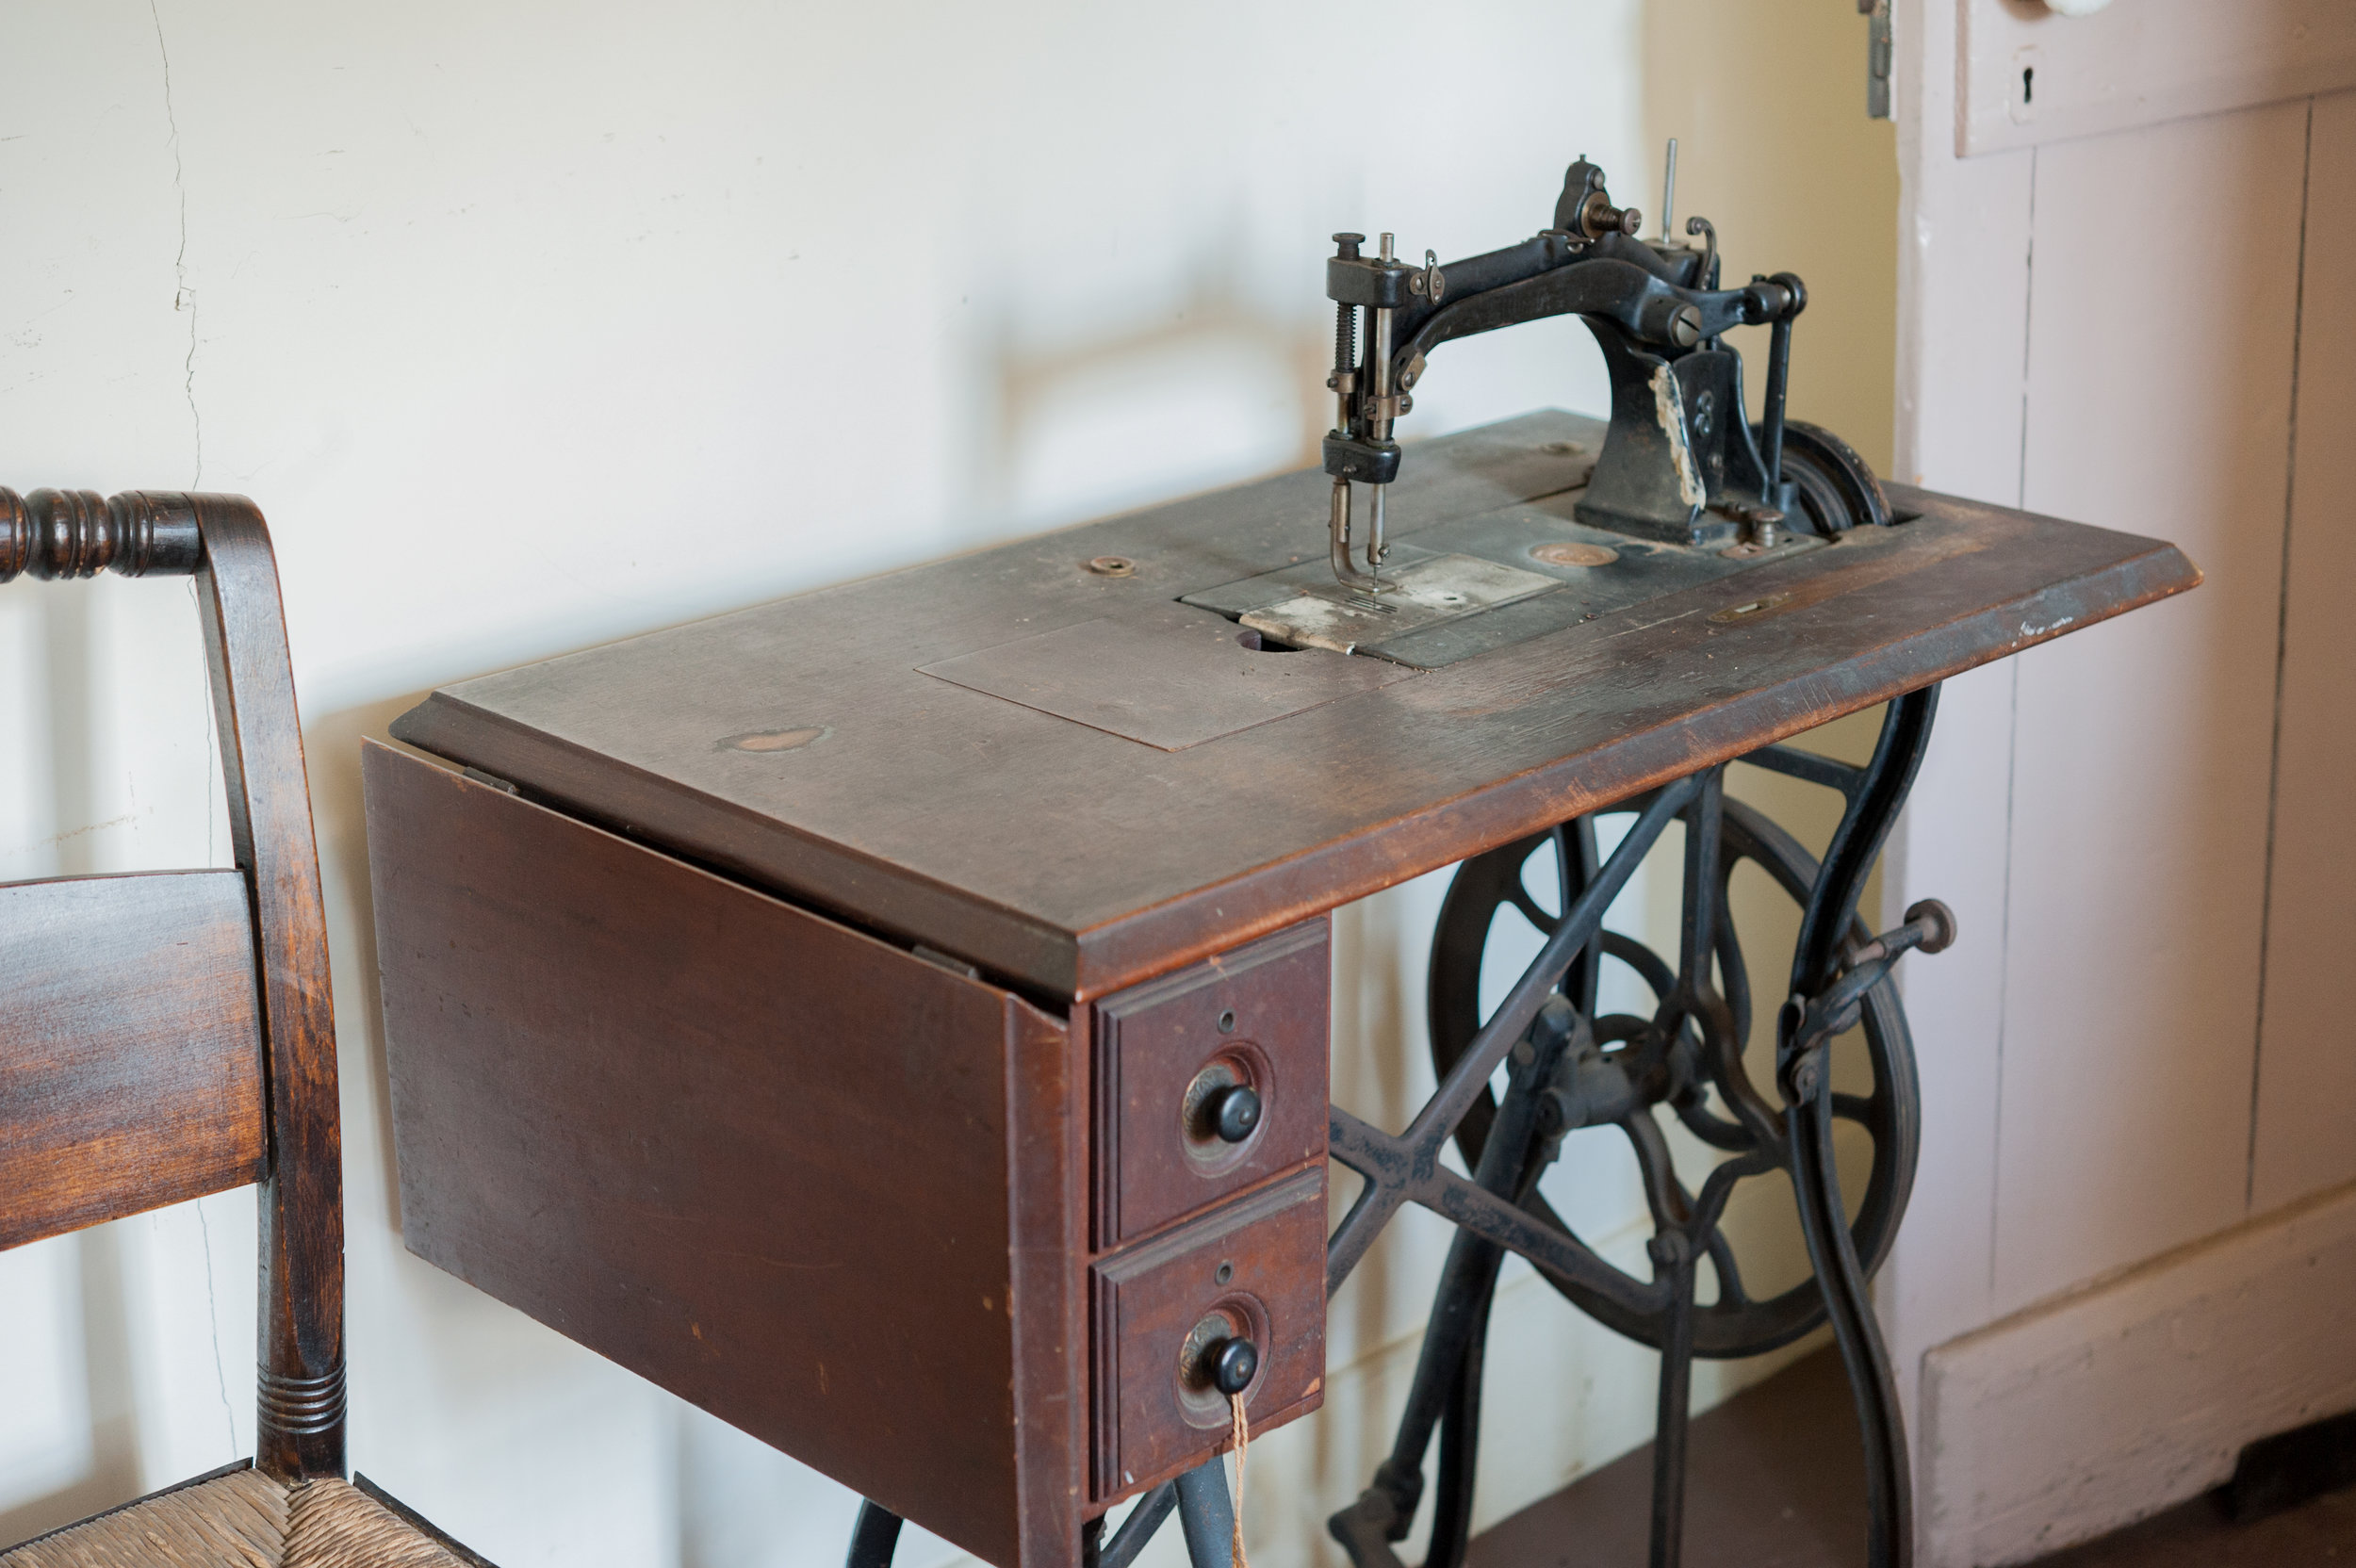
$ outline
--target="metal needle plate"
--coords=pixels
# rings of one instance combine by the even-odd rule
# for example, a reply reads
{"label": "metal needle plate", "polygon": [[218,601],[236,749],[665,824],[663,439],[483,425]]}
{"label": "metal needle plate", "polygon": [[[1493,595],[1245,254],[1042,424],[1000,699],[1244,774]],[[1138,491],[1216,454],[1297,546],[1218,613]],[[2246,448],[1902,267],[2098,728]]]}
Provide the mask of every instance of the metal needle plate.
{"label": "metal needle plate", "polygon": [[1556,589],[1558,580],[1541,574],[1459,553],[1432,554],[1417,547],[1398,548],[1384,580],[1392,585],[1381,594],[1363,593],[1333,581],[1320,583],[1241,616],[1241,625],[1293,645],[1350,653],[1362,645],[1390,644],[1411,632]]}
{"label": "metal needle plate", "polygon": [[1577,522],[1570,514],[1579,492],[1423,528],[1394,546],[1383,575],[1399,586],[1380,596],[1361,595],[1334,581],[1322,557],[1186,596],[1182,602],[1218,611],[1266,636],[1294,645],[1353,652],[1420,669],[1436,668],[1759,565],[1822,547],[1825,542],[1801,534],[1757,552],[1723,553],[1638,539]]}

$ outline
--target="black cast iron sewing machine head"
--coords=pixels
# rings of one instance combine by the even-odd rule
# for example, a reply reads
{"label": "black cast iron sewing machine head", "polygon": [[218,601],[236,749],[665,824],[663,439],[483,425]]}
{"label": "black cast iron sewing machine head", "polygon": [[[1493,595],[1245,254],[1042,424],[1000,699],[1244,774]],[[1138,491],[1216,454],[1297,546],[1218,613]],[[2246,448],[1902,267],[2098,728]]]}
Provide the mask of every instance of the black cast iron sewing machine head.
{"label": "black cast iron sewing machine head", "polygon": [[[1676,240],[1637,238],[1642,214],[1612,204],[1602,170],[1582,158],[1570,167],[1550,227],[1521,244],[1441,267],[1430,251],[1420,269],[1398,259],[1386,233],[1373,256],[1362,254],[1363,235],[1337,234],[1338,253],[1327,262],[1327,292],[1337,304],[1335,368],[1336,428],[1324,439],[1324,469],[1333,478],[1329,548],[1335,577],[1360,593],[1384,592],[1386,486],[1399,475],[1402,452],[1392,435],[1432,351],[1450,340],[1548,317],[1577,315],[1602,347],[1612,390],[1609,432],[1575,515],[1589,525],[1670,545],[1715,548],[1745,542],[1772,545],[1782,531],[1831,535],[1861,524],[1890,522],[1889,508],[1869,467],[1838,437],[1784,416],[1792,323],[1808,302],[1802,280],[1788,272],[1721,290],[1715,231],[1700,217],[1688,222],[1701,248]],[[1764,324],[1772,330],[1763,421],[1754,428],[1744,416],[1741,355],[1723,341],[1730,327]],[[1371,487],[1363,571],[1351,561],[1352,485]]]}

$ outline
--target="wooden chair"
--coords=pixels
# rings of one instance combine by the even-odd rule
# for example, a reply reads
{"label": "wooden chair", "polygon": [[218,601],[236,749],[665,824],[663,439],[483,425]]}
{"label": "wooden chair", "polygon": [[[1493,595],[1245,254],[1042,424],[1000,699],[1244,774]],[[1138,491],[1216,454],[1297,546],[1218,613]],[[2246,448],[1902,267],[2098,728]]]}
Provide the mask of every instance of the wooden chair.
{"label": "wooden chair", "polygon": [[0,1568],[207,1568],[207,1564],[430,1568],[488,1567],[368,1483],[346,1481],[343,1233],[336,1062],[319,876],[274,561],[262,515],[234,496],[0,490],[0,584],[18,577],[193,574],[198,585],[237,867],[0,884],[0,1249],[249,1184],[259,1184],[261,1298],[257,1450],[255,1457],[0,1553]]}

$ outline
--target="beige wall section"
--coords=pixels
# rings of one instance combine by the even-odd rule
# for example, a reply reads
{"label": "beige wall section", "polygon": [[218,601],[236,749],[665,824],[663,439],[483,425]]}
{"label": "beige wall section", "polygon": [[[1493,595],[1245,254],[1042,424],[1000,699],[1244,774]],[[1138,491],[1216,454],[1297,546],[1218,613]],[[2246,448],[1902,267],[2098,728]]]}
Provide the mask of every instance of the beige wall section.
{"label": "beige wall section", "polygon": [[[1695,214],[1710,219],[1721,237],[1725,281],[1738,284],[1757,272],[1794,271],[1808,285],[1809,304],[1794,329],[1790,413],[1844,435],[1880,472],[1890,472],[1895,347],[1899,185],[1893,124],[1867,119],[1865,24],[1853,7],[1835,0],[1648,0],[1644,14],[1644,122],[1651,162],[1628,191],[1644,193],[1648,235],[1658,230],[1662,143],[1673,135],[1681,140],[1676,224]],[[1766,330],[1739,332],[1755,418],[1763,380]]]}

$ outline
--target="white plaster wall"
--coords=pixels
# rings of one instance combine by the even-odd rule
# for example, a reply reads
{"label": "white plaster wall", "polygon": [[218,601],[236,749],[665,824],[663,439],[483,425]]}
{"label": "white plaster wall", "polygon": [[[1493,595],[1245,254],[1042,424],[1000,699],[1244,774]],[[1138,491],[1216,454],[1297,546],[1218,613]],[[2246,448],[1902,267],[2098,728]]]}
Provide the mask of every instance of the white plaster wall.
{"label": "white plaster wall", "polygon": [[[1330,230],[1398,228],[1404,250],[1455,255],[1510,241],[1545,222],[1566,161],[1586,152],[1649,207],[1656,155],[1639,142],[1639,0],[1360,6],[1343,41],[1331,8],[1307,4],[949,6],[417,4],[371,8],[164,0],[11,0],[0,13],[12,86],[0,102],[0,482],[100,488],[205,486],[252,494],[270,515],[280,553],[329,902],[345,1086],[354,1462],[506,1568],[543,1563],[805,1564],[837,1558],[855,1505],[843,1492],[404,1254],[397,1234],[355,769],[356,745],[433,684],[1306,460],[1322,423],[1330,323],[1318,272]],[[253,1203],[235,1193],[0,1255],[0,1537],[13,1540],[250,1451]],[[226,855],[188,586],[111,580],[0,594],[0,877],[218,862]],[[1337,1312],[1330,1413],[1253,1448],[1252,1543],[1265,1565],[1335,1560],[1321,1519],[1363,1485],[1385,1440],[1444,1237],[1415,1221],[1366,1266]],[[1649,1434],[1652,1359],[1580,1324],[1522,1270],[1497,1332],[1549,1359],[1492,1396],[1484,1508],[1493,1517]],[[1427,881],[1344,913],[1339,1031],[1344,1090],[1405,1107],[1420,1083],[1420,949],[1438,886]],[[1601,407],[1599,370],[1578,327],[1559,324],[1460,346],[1419,389],[1415,432],[1428,434],[1547,404]],[[903,1563],[943,1561],[945,1546],[911,1539]]]}

